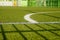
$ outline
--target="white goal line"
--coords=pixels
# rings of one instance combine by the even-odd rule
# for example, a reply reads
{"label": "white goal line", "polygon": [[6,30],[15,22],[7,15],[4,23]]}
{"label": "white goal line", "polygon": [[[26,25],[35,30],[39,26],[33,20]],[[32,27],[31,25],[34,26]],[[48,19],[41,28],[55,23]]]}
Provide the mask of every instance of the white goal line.
{"label": "white goal line", "polygon": [[26,22],[7,22],[3,23],[0,23],[1,24],[60,24],[60,22],[40,22],[36,23]]}

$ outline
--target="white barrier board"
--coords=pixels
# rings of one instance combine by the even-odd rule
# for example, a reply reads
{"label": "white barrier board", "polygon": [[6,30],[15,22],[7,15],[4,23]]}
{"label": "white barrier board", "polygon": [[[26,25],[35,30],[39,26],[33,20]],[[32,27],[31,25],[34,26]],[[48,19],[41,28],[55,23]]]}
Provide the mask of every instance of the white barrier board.
{"label": "white barrier board", "polygon": [[8,2],[10,1],[6,2],[2,2],[4,1],[0,2],[0,6],[13,6],[13,2]]}

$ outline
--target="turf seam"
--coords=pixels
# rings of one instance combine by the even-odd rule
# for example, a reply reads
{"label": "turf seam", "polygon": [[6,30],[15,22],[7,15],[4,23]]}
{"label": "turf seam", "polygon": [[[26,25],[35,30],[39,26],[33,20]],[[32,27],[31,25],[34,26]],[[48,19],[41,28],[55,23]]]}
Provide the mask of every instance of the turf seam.
{"label": "turf seam", "polygon": [[54,26],[49,24],[44,24],[53,28],[59,29],[58,28]]}
{"label": "turf seam", "polygon": [[4,30],[2,25],[0,25],[1,29],[2,37],[3,35],[3,40],[7,40]]}
{"label": "turf seam", "polygon": [[[20,31],[19,29],[19,32],[30,32],[39,31],[37,32],[42,31],[60,31],[60,29],[51,29],[47,30],[48,29],[44,30],[33,30],[35,31],[31,30],[26,30]],[[18,31],[4,31],[4,33],[13,33]],[[0,33],[2,33],[1,31]]]}
{"label": "turf seam", "polygon": [[27,39],[18,29],[13,23],[12,25],[16,30],[24,39],[24,40],[28,40]]}
{"label": "turf seam", "polygon": [[[58,28],[48,24],[45,24],[51,27],[55,28],[59,29]],[[58,36],[60,36],[60,35],[56,34],[58,33],[52,32],[53,33],[57,35]]]}
{"label": "turf seam", "polygon": [[60,17],[52,16],[53,15],[42,14],[43,15],[53,17],[59,19],[60,19]]}
{"label": "turf seam", "polygon": [[46,40],[48,40],[46,37],[36,31],[31,28],[29,28],[31,27],[26,24],[24,24],[26,27],[30,29],[38,35],[39,35]]}
{"label": "turf seam", "polygon": [[[48,32],[50,32],[54,34],[55,34],[55,35],[60,37],[60,35],[57,34],[57,33],[50,31]],[[37,24],[34,24],[41,28],[45,29],[46,31],[46,29],[41,26]]]}
{"label": "turf seam", "polygon": [[60,26],[60,24],[55,24],[58,25]]}
{"label": "turf seam", "polygon": [[[56,33],[52,31],[49,32],[56,34],[54,35],[60,36],[60,35],[59,35]],[[56,28],[56,27],[49,25],[50,26]],[[58,29],[58,28],[57,27],[57,29]]]}
{"label": "turf seam", "polygon": [[25,10],[24,11],[32,12],[33,13],[37,13],[30,10]]}

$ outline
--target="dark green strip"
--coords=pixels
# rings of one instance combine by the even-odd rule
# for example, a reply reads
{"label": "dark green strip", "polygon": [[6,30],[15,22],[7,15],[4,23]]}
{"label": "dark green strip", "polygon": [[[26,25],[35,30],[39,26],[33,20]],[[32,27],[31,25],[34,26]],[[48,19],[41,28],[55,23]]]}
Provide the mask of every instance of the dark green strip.
{"label": "dark green strip", "polygon": [[[45,29],[47,30],[23,30],[18,32],[31,32],[38,31],[36,32],[43,31],[60,31],[60,29],[47,29],[49,30]],[[4,33],[13,33],[18,31],[4,31]],[[0,33],[2,33],[1,31]]]}
{"label": "dark green strip", "polygon": [[[46,29],[41,26],[37,24],[34,25],[38,25],[37,26],[44,29],[45,31]],[[50,32],[58,36],[59,36],[60,36],[60,35],[58,35],[58,34],[51,31],[48,32]]]}
{"label": "dark green strip", "polygon": [[36,13],[30,10],[23,10],[26,11],[34,13]]}
{"label": "dark green strip", "polygon": [[46,37],[34,30],[27,25],[25,23],[24,25],[33,31],[37,34],[44,38],[46,40],[48,40]]}
{"label": "dark green strip", "polygon": [[59,19],[60,19],[60,17],[49,15],[45,14],[41,14],[43,15],[53,17]]}
{"label": "dark green strip", "polygon": [[59,24],[55,24],[58,25],[60,26],[60,22]]}
{"label": "dark green strip", "polygon": [[17,31],[24,39],[24,40],[28,40],[27,39],[17,28],[13,23],[12,25]]}
{"label": "dark green strip", "polygon": [[47,24],[44,24],[49,26],[50,26],[50,27],[58,29],[57,27]]}
{"label": "dark green strip", "polygon": [[3,36],[3,40],[7,40],[6,36],[4,32],[3,26],[0,24],[1,30],[1,32]]}
{"label": "dark green strip", "polygon": [[[54,28],[58,29],[58,28],[48,24],[45,25],[47,25]],[[53,33],[57,35],[58,36],[60,36],[60,35],[57,34],[57,33],[50,31]]]}

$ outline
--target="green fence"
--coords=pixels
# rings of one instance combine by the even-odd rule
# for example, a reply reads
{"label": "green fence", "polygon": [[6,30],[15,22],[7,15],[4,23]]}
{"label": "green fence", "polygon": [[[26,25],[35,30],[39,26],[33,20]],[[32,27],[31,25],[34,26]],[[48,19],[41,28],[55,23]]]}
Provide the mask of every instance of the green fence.
{"label": "green fence", "polygon": [[36,6],[36,0],[28,0],[28,6]]}
{"label": "green fence", "polygon": [[46,3],[48,7],[58,7],[58,0],[47,0]]}
{"label": "green fence", "polygon": [[[0,0],[0,6],[3,5],[4,6],[5,5],[6,7],[6,2],[9,2],[9,1],[13,3],[11,3],[13,7],[15,2],[17,4],[15,5],[18,6],[24,6],[37,7],[60,7],[60,0],[4,0]],[[9,7],[9,5],[12,6],[8,3],[7,3]],[[5,1],[5,3],[4,3],[1,1]],[[14,1],[18,1],[16,2]]]}
{"label": "green fence", "polygon": [[37,0],[39,1],[35,0],[28,0],[28,6],[36,6],[40,7],[38,6],[43,7],[60,7],[60,0]]}
{"label": "green fence", "polygon": [[60,0],[58,0],[58,7],[60,7]]}

